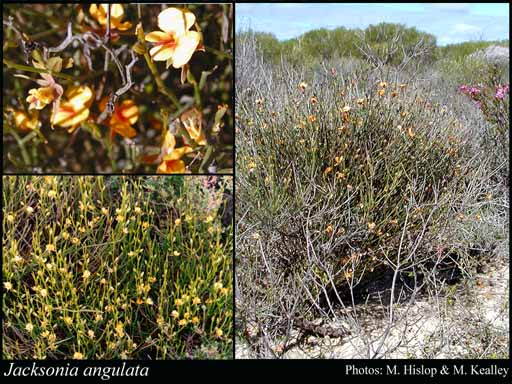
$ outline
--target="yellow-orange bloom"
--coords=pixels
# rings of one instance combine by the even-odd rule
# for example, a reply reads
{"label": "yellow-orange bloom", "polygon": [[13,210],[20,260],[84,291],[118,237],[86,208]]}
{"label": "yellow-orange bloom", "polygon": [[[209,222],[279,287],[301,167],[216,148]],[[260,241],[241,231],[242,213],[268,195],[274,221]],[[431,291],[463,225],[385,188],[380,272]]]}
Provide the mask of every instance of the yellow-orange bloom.
{"label": "yellow-orange bloom", "polygon": [[154,61],[167,61],[167,68],[171,65],[175,68],[181,68],[190,61],[191,57],[198,47],[201,39],[200,33],[196,31],[190,31],[196,20],[195,16],[191,11],[175,8],[167,8],[158,15],[158,25],[161,31],[154,31],[149,33],[145,36],[145,40],[156,45],[150,49],[150,55]]}
{"label": "yellow-orange bloom", "polygon": [[[110,11],[110,29],[116,29],[122,31],[128,30],[133,25],[129,22],[122,22],[124,15],[124,7],[120,4],[111,4]],[[91,4],[89,11],[102,27],[106,27],[107,21],[108,4],[100,4],[99,6],[96,4]]]}
{"label": "yellow-orange bloom", "polygon": [[164,140],[161,151],[162,156],[162,160],[161,164],[157,167],[157,173],[184,173],[186,168],[184,161],[180,159],[187,153],[192,152],[192,147],[186,146],[180,148],[176,148],[176,140],[174,135],[169,131],[168,131]]}
{"label": "yellow-orange bloom", "polygon": [[[139,109],[133,100],[125,100],[121,103],[115,105],[114,112],[107,122],[107,124],[111,130],[111,138],[114,138],[115,134],[118,134],[126,138],[131,138],[137,135],[137,131],[131,126],[136,123],[139,117]],[[99,110],[104,111],[108,98],[107,96],[100,101]]]}
{"label": "yellow-orange bloom", "polygon": [[69,89],[66,93],[67,101],[61,103],[57,112],[52,118],[52,124],[67,128],[69,132],[73,131],[84,121],[89,117],[89,107],[92,102],[93,94],[91,89],[87,86],[77,86]]}
{"label": "yellow-orange bloom", "polygon": [[[63,93],[63,89],[62,86],[56,83],[52,75],[47,73],[40,73],[41,79],[35,81],[42,87],[35,89],[37,88],[30,89],[26,101],[30,103],[29,110],[36,109],[40,110],[52,102],[54,102],[54,114],[56,111],[56,107]],[[60,57],[53,57],[48,60],[46,65],[40,62],[34,61],[33,62],[34,67],[40,69],[49,69],[58,72],[62,69],[63,61]]]}
{"label": "yellow-orange bloom", "polygon": [[37,115],[32,115],[30,118],[28,115],[21,111],[15,111],[14,114],[14,122],[17,129],[23,132],[27,132],[38,128],[40,124]]}

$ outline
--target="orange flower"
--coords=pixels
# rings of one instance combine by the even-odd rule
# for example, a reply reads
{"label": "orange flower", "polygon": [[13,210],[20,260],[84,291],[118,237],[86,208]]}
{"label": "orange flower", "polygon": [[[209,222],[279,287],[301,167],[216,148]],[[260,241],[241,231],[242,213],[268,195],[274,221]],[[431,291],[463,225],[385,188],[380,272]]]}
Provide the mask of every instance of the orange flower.
{"label": "orange flower", "polygon": [[23,132],[27,132],[38,128],[40,124],[37,115],[31,115],[30,117],[22,111],[14,111],[14,122],[17,129]]}
{"label": "orange flower", "polygon": [[72,132],[84,121],[89,117],[89,108],[92,102],[93,94],[91,89],[87,86],[76,86],[69,89],[66,93],[67,101],[63,103],[61,103],[56,113],[52,117],[52,124],[67,128],[68,128],[68,132]]}
{"label": "orange flower", "polygon": [[161,154],[162,160],[161,164],[157,167],[157,173],[184,173],[186,169],[184,161],[180,159],[187,153],[192,152],[192,147],[186,146],[180,148],[176,148],[176,140],[174,135],[169,131],[168,131],[165,137],[164,142],[161,149]]}
{"label": "orange flower", "polygon": [[[136,123],[139,117],[139,109],[133,100],[125,100],[120,104],[116,104],[112,115],[107,122],[107,124],[111,130],[111,140],[118,134],[126,138],[133,138],[137,134],[136,130],[131,126]],[[101,99],[99,107],[100,111],[104,110],[108,101],[108,96]]]}
{"label": "orange flower", "polygon": [[145,40],[156,44],[150,51],[150,55],[154,61],[166,61],[167,68],[171,65],[175,68],[181,68],[190,61],[191,57],[198,47],[202,37],[199,32],[189,30],[194,24],[196,19],[194,14],[187,10],[183,10],[176,8],[167,8],[158,15],[158,25],[161,31],[154,31],[149,33],[145,36]]}
{"label": "orange flower", "polygon": [[[111,11],[110,20],[110,29],[117,29],[123,31],[128,30],[133,25],[129,22],[122,22],[124,15],[124,7],[120,4],[111,4],[110,11]],[[102,27],[106,27],[107,21],[108,4],[100,4],[99,6],[96,4],[91,4],[89,11]]]}
{"label": "orange flower", "polygon": [[380,96],[384,96],[385,94],[385,89],[382,89],[378,90],[379,97]]}

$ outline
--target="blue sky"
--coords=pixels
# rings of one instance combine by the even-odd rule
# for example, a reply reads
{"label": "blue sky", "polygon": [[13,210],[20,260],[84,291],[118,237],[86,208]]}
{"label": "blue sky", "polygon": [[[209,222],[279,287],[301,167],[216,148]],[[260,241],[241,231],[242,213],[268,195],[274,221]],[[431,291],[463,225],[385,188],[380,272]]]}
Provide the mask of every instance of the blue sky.
{"label": "blue sky", "polygon": [[272,32],[280,40],[292,38],[310,30],[320,28],[335,28],[339,26],[350,28],[364,28],[371,24],[382,22],[400,23],[434,35],[437,39],[438,45],[443,45],[465,41],[478,40],[497,40],[508,39],[509,33],[509,5],[505,3],[377,3],[371,4],[357,3],[333,4],[323,3],[237,3],[236,8],[236,20],[237,30],[245,30],[249,28],[257,31]]}

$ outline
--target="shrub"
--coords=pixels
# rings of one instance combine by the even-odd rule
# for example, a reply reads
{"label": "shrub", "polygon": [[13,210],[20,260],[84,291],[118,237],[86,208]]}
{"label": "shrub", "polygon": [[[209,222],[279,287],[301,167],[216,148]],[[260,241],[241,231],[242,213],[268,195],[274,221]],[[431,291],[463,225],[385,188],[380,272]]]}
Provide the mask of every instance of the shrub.
{"label": "shrub", "polygon": [[[318,66],[316,76],[302,77],[310,70],[302,67],[295,69],[283,62],[270,68],[263,61],[258,70],[237,69],[236,105],[237,153],[237,212],[239,212],[237,245],[238,319],[246,334],[255,327],[263,339],[260,354],[267,356],[272,347],[268,341],[290,334],[290,328],[297,318],[336,318],[336,307],[354,304],[356,287],[378,278],[388,269],[396,271],[393,279],[409,279],[410,286],[436,284],[436,270],[456,262],[466,274],[476,258],[467,257],[474,238],[452,235],[461,230],[460,222],[475,220],[490,204],[484,197],[488,192],[488,159],[481,157],[476,163],[473,148],[474,137],[466,137],[467,130],[449,105],[438,104],[435,97],[439,90],[431,90],[417,82],[403,83],[395,81],[400,75],[380,79],[370,70],[348,72],[330,71],[324,66]],[[403,300],[402,291],[389,302]],[[258,54],[241,48],[241,54]],[[249,83],[253,92],[245,92]]]}

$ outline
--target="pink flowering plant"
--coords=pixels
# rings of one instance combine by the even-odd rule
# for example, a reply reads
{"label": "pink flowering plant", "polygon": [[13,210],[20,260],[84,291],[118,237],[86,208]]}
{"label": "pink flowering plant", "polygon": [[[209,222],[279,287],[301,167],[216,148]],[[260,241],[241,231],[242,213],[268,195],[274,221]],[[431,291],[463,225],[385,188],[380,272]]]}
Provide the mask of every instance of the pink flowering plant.
{"label": "pink flowering plant", "polygon": [[[497,68],[491,68],[488,79],[485,84],[471,85],[461,85],[458,90],[467,96],[473,101],[475,106],[481,111],[486,121],[490,123],[484,132],[483,137],[483,145],[490,151],[496,154],[496,159],[500,164],[504,159],[508,159],[509,149],[509,83],[505,83],[499,79]],[[508,174],[508,167],[505,167],[504,174]]]}

